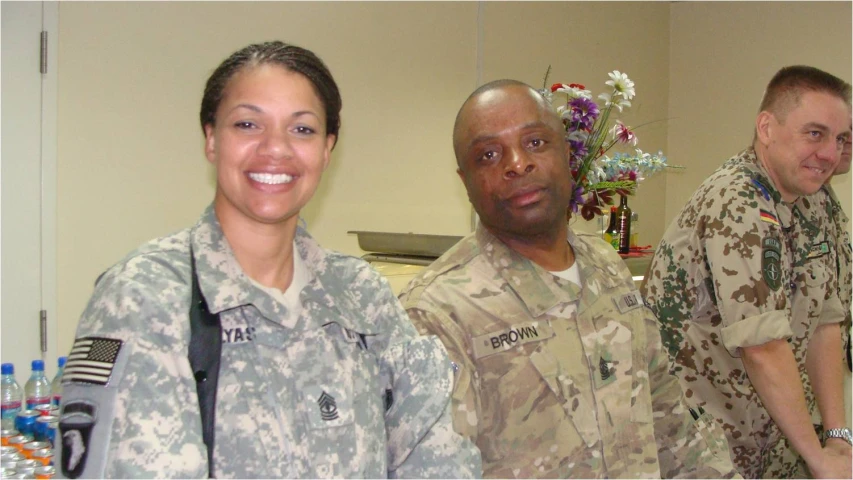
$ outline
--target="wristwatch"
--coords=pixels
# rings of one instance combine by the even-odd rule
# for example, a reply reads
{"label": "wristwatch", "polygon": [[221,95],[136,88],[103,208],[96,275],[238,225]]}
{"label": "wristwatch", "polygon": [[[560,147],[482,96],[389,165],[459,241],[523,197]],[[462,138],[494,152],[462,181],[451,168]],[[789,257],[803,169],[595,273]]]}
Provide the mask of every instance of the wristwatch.
{"label": "wristwatch", "polygon": [[824,443],[827,439],[834,438],[839,438],[844,440],[853,447],[853,436],[850,429],[846,428],[835,428],[824,431]]}

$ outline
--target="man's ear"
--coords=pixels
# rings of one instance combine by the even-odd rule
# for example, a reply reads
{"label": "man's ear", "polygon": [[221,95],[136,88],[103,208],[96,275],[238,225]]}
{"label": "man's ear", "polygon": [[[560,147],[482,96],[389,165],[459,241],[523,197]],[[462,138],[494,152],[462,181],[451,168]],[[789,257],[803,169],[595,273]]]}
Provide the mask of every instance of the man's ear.
{"label": "man's ear", "polygon": [[758,141],[763,145],[768,145],[772,136],[773,130],[777,123],[775,116],[770,111],[763,111],[758,114],[755,121],[756,134]]}

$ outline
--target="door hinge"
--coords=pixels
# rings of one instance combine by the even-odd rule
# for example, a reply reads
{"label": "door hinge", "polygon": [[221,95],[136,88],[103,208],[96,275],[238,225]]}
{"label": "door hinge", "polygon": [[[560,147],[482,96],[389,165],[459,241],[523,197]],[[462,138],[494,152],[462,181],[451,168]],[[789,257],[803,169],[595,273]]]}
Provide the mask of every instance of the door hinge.
{"label": "door hinge", "polygon": [[47,314],[46,310],[40,310],[40,332],[41,352],[46,355],[47,352]]}
{"label": "door hinge", "polygon": [[41,31],[40,50],[40,74],[47,74],[47,66],[48,44],[48,31]]}

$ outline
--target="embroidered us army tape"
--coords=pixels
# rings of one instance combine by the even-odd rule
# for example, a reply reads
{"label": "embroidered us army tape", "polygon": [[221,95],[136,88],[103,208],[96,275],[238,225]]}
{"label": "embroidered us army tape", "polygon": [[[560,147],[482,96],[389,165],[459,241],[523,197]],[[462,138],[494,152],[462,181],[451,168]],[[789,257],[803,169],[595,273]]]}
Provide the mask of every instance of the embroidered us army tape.
{"label": "embroidered us army tape", "polygon": [[554,336],[554,332],[551,326],[546,322],[530,322],[524,324],[514,325],[506,329],[493,332],[475,337],[472,340],[475,359],[480,359],[496,353],[504,352],[514,347],[532,342],[540,341]]}
{"label": "embroidered us army tape", "polygon": [[628,293],[617,298],[612,298],[615,304],[621,314],[624,314],[631,310],[638,308],[644,305],[643,299],[639,292],[635,290]]}

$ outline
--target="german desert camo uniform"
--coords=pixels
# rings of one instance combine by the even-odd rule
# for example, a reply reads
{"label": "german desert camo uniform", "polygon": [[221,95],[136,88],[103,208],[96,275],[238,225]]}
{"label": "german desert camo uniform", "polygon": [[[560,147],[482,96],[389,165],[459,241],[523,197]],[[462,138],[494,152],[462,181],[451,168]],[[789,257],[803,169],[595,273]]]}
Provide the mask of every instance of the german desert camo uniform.
{"label": "german desert camo uniform", "polygon": [[485,477],[511,478],[516,477],[727,477],[734,474],[723,436],[716,423],[696,413],[696,420],[686,406],[676,379],[668,373],[668,364],[652,314],[644,305],[623,262],[610,245],[598,237],[569,234],[584,288],[554,275],[514,252],[480,226],[414,279],[400,296],[403,304],[419,331],[440,336],[457,368],[453,400],[454,429],[474,441],[481,450]]}
{"label": "german desert camo uniform", "polygon": [[[850,225],[848,217],[843,210],[833,188],[828,184],[824,186],[830,198],[832,210],[831,216],[835,227],[837,250],[837,274],[839,287],[838,292],[841,303],[845,313],[845,320],[842,326],[842,343],[845,350],[850,348],[849,341],[851,322],[851,302],[853,295],[853,277],[851,277],[851,254]],[[848,352],[844,350],[843,355],[847,358]]]}
{"label": "german desert camo uniform", "polygon": [[453,370],[444,348],[435,337],[419,336],[384,279],[361,260],[321,249],[303,229],[297,231],[295,245],[308,270],[307,284],[300,293],[301,313],[292,317],[276,299],[255,286],[241,270],[210,206],[195,227],[148,243],[114,266],[101,278],[79,324],[75,348],[105,365],[99,378],[72,380],[64,386],[62,418],[66,421],[56,458],[66,476],[139,478],[148,477],[201,478],[208,474],[206,449],[202,437],[195,381],[188,360],[190,293],[190,243],[194,253],[200,286],[211,312],[220,314],[223,331],[222,359],[217,394],[214,466],[217,477],[257,478],[404,477],[474,477],[482,474],[477,448],[452,430],[450,404]]}
{"label": "german desert camo uniform", "polygon": [[779,445],[781,433],[771,418],[746,374],[739,349],[785,338],[793,349],[809,410],[814,411],[815,399],[804,368],[809,339],[819,325],[843,321],[844,315],[837,293],[835,231],[828,217],[829,199],[823,191],[785,204],[751,147],[732,158],[704,181],[668,228],[650,266],[641,292],[659,320],[662,341],[673,363],[673,369],[691,403],[711,413],[726,433],[733,462],[744,477],[786,477],[807,475],[803,462],[785,445]]}

